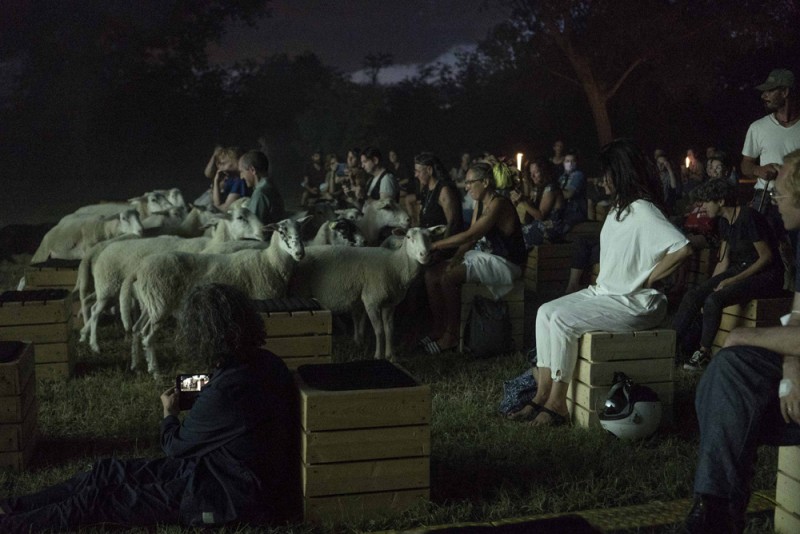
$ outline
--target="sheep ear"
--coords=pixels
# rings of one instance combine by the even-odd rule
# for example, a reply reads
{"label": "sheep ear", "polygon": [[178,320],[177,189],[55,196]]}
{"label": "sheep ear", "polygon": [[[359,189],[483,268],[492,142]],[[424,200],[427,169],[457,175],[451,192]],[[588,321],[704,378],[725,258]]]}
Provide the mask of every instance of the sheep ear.
{"label": "sheep ear", "polygon": [[140,196],[136,197],[133,197],[129,199],[128,200],[129,203],[140,202],[142,202],[146,200],[146,197],[144,196]]}
{"label": "sheep ear", "polygon": [[264,226],[264,232],[272,232],[279,231],[279,225],[276,223],[271,223]]}
{"label": "sheep ear", "polygon": [[338,221],[338,220],[334,221],[330,221],[328,224],[329,229],[333,230],[336,229]]}
{"label": "sheep ear", "polygon": [[308,215],[306,216],[301,218],[296,221],[299,226],[302,226],[311,220],[314,217],[312,215]]}
{"label": "sheep ear", "polygon": [[446,225],[436,225],[438,226],[429,227],[428,229],[431,235],[435,237],[442,237],[446,233],[447,227]]}

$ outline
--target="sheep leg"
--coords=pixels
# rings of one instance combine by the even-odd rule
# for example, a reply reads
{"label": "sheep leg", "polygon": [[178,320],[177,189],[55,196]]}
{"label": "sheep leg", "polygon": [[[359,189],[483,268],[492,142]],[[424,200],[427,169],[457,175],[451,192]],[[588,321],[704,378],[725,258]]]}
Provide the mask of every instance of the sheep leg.
{"label": "sheep leg", "polygon": [[105,309],[112,304],[113,299],[105,297],[103,298],[98,298],[92,307],[90,316],[88,321],[81,330],[81,341],[85,341],[85,331],[88,327],[90,346],[93,352],[97,353],[101,352],[99,346],[97,339],[97,327],[100,316]]}
{"label": "sheep leg", "polygon": [[150,328],[149,317],[146,313],[143,313],[132,329],[130,336],[132,345],[131,346],[131,353],[130,370],[135,371],[141,367],[142,357],[142,333]]}
{"label": "sheep leg", "polygon": [[159,380],[160,376],[154,345],[155,345],[155,336],[158,331],[158,323],[151,321],[148,324],[148,330],[142,339],[142,344],[145,351],[145,355],[147,363],[147,369],[154,379]]}
{"label": "sheep leg", "polygon": [[383,359],[384,355],[385,334],[384,329],[383,320],[381,314],[380,309],[374,306],[365,306],[369,318],[374,330],[376,341],[376,348],[374,358],[377,359]]}
{"label": "sheep leg", "polygon": [[386,358],[390,361],[395,361],[393,349],[393,340],[394,330],[393,325],[394,311],[395,309],[393,305],[388,307],[382,307],[380,311],[382,320],[385,338],[385,352]]}
{"label": "sheep leg", "polygon": [[363,308],[360,304],[352,309],[351,313],[353,321],[353,325],[354,331],[353,340],[356,345],[360,346],[365,343],[366,327],[366,316]]}

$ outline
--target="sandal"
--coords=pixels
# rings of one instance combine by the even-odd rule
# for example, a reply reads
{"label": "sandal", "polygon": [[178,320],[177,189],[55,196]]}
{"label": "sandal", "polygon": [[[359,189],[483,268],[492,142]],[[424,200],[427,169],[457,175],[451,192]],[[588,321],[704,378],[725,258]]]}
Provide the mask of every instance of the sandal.
{"label": "sandal", "polygon": [[426,353],[430,355],[441,354],[454,351],[457,349],[458,345],[453,345],[453,346],[442,349],[439,345],[437,341],[431,341],[430,343],[426,344],[424,349]]}
{"label": "sandal", "polygon": [[424,348],[434,340],[431,337],[426,335],[417,342],[416,346]]}
{"label": "sandal", "polygon": [[550,417],[550,421],[536,426],[558,427],[570,424],[569,414],[566,416],[560,414],[542,405],[537,417],[541,414],[545,414]]}
{"label": "sandal", "polygon": [[[508,419],[514,421],[528,422],[532,421],[536,418],[543,408],[541,405],[531,400],[523,404],[521,408],[515,412],[507,416]],[[523,415],[517,415],[528,406],[532,408],[531,411]]]}

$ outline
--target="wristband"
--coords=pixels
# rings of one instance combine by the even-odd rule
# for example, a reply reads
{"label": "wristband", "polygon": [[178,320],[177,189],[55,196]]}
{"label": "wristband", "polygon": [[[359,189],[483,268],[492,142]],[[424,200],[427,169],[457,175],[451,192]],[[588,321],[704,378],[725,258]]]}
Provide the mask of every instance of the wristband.
{"label": "wristband", "polygon": [[781,398],[788,396],[791,392],[794,386],[793,380],[789,379],[782,379],[779,384],[778,396]]}

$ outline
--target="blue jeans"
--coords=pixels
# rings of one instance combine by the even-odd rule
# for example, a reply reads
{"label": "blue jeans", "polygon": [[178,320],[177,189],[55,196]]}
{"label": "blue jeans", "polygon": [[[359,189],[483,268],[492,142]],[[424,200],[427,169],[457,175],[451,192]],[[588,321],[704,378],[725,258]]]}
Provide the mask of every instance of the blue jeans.
{"label": "blue jeans", "polygon": [[704,494],[729,499],[734,510],[743,511],[749,499],[751,482],[754,474],[757,447],[762,444],[777,445],[800,445],[800,426],[793,422],[788,424],[782,418],[777,390],[782,376],[782,356],[759,347],[737,346],[721,350],[711,361],[698,386],[695,403],[700,429],[700,441],[694,487],[695,494]]}

